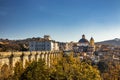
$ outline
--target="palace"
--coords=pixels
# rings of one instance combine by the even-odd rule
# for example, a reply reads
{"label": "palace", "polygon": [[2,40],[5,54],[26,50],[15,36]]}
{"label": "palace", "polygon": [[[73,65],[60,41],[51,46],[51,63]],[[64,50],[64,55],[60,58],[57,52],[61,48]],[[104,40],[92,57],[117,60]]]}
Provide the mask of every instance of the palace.
{"label": "palace", "polygon": [[56,40],[51,40],[50,36],[48,35],[44,35],[44,38],[40,38],[40,40],[37,40],[29,42],[29,47],[30,51],[58,51],[59,49],[58,42],[54,41]]}
{"label": "palace", "polygon": [[29,42],[29,50],[32,51],[58,51],[71,50],[72,48],[72,43],[63,42],[59,42],[51,39],[52,38],[48,35],[44,35],[44,37],[42,38],[38,38],[40,39],[34,40]]}

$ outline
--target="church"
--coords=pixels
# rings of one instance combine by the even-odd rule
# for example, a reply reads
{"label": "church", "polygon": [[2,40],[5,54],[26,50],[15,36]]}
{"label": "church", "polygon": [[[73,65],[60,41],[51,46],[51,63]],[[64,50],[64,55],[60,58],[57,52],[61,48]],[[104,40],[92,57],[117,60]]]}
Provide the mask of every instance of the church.
{"label": "church", "polygon": [[90,41],[89,41],[86,39],[84,34],[83,34],[81,39],[79,40],[77,44],[78,52],[86,52],[91,53],[95,51],[95,48],[94,39],[91,37]]}

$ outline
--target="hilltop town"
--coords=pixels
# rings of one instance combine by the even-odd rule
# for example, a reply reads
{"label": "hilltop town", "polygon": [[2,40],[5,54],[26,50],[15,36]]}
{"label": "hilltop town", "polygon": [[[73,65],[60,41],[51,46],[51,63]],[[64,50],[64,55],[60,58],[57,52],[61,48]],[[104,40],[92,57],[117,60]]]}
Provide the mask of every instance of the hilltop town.
{"label": "hilltop town", "polygon": [[[109,79],[105,77],[107,76],[111,76],[113,77],[109,77],[113,79],[117,77],[113,74],[115,74],[119,75],[120,65],[120,47],[112,45],[105,44],[95,43],[95,41],[93,37],[90,38],[90,40],[87,39],[84,34],[83,34],[81,38],[77,41],[79,42],[61,42],[53,40],[49,35],[44,35],[44,37],[42,38],[30,38],[22,40],[16,40],[0,39],[0,57],[1,63],[0,61],[1,67],[0,65],[1,71],[4,70],[4,64],[6,64],[10,66],[15,67],[15,65],[18,61],[22,61],[24,67],[26,65],[25,60],[30,61],[34,60],[38,61],[40,59],[38,58],[45,59],[45,63],[49,66],[51,65],[50,62],[50,60],[51,62],[53,57],[56,58],[60,57],[60,53],[62,52],[63,53],[63,57],[66,57],[71,55],[71,53],[73,53],[73,57],[77,59],[78,57],[81,63],[82,60],[83,62],[91,64],[93,66],[97,66],[101,73],[101,77],[105,80],[105,79]],[[120,78],[120,76],[117,76],[119,78]],[[119,71],[116,71],[117,70]]]}
{"label": "hilltop town", "polygon": [[[44,37],[43,38],[39,37],[38,38],[32,37],[34,38],[29,38],[22,40],[12,40],[4,39],[0,39],[0,51],[3,52],[19,51],[73,51],[77,56],[80,52],[82,56],[81,58],[83,58],[83,55],[86,56],[88,55],[92,57],[93,59],[93,54],[94,56],[95,54],[94,59],[96,55],[100,57],[100,56],[105,55],[111,55],[111,59],[119,60],[120,54],[120,47],[112,45],[105,44],[95,43],[94,39],[92,36],[90,40],[87,40],[87,39],[84,34],[83,34],[81,39],[76,42],[70,41],[72,42],[61,42],[53,40],[49,35],[44,35]],[[97,61],[96,59],[95,61]]]}

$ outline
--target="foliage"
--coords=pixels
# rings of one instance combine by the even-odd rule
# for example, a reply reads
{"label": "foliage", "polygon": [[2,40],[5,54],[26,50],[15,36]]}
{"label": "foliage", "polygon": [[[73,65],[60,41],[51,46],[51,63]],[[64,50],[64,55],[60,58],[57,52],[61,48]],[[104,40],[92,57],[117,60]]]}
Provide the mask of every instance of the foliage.
{"label": "foliage", "polygon": [[[106,61],[104,61],[105,65],[104,64],[101,65],[101,68],[99,68],[101,72],[101,76],[103,78],[103,80],[120,80],[120,64],[119,61],[110,61],[110,62],[106,62]],[[105,65],[107,65],[107,68],[106,67]],[[108,69],[106,70],[106,69]],[[100,61],[101,62],[101,61]],[[103,62],[103,61],[102,62]],[[100,66],[100,65],[99,65]],[[103,65],[103,66],[102,66]]]}
{"label": "foliage", "polygon": [[8,78],[11,74],[11,70],[9,68],[7,64],[4,64],[1,68],[0,76],[0,80],[4,80],[8,79]]}
{"label": "foliage", "polygon": [[27,67],[22,75],[21,74],[20,80],[48,80],[49,78],[49,74],[47,73],[49,73],[44,61],[40,60],[38,62],[34,61]]}
{"label": "foliage", "polygon": [[108,64],[104,61],[100,61],[97,65],[99,70],[100,70],[101,73],[107,72],[108,70]]}
{"label": "foliage", "polygon": [[57,63],[55,61],[55,63],[51,65],[52,70],[51,71],[51,77],[50,75],[51,79],[52,80],[92,80],[90,79],[95,80],[101,80],[99,73],[99,71],[95,68],[88,64],[84,62],[80,62],[80,59],[78,58],[73,58],[72,53],[70,56],[62,57],[61,58]]}
{"label": "foliage", "polygon": [[50,66],[46,65],[44,60],[34,61],[30,63],[28,63],[28,64],[24,69],[22,64],[21,62],[17,63],[16,62],[16,67],[14,69],[14,74],[11,79],[10,77],[8,80],[36,80],[101,80],[99,72],[96,68],[91,66],[89,63],[83,62],[80,61],[79,57],[73,57],[73,54],[71,54],[65,57],[64,58],[62,54],[60,55],[58,56],[60,57],[55,58],[50,60],[51,62]]}
{"label": "foliage", "polygon": [[22,62],[18,62],[15,64],[14,73],[13,79],[15,80],[19,80],[19,78],[20,78],[24,71],[23,65]]}

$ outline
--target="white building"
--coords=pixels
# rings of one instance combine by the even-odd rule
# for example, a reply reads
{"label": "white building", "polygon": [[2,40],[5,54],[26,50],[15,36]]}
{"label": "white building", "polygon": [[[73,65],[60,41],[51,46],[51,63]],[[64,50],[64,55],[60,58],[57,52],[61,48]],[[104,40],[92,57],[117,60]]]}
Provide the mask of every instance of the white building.
{"label": "white building", "polygon": [[57,42],[53,40],[52,41],[49,35],[45,35],[44,38],[39,39],[41,40],[33,41],[29,42],[29,50],[32,51],[55,51],[59,50],[58,42]]}

